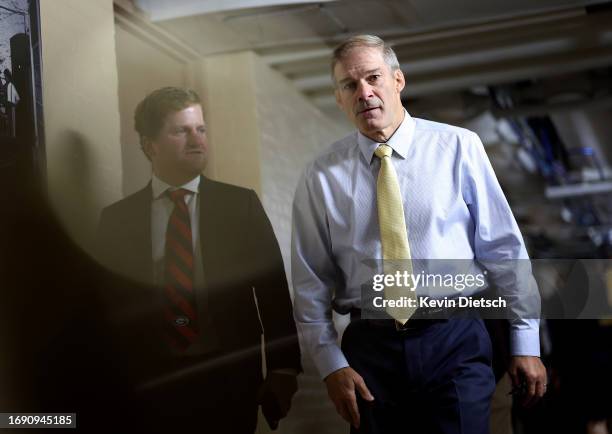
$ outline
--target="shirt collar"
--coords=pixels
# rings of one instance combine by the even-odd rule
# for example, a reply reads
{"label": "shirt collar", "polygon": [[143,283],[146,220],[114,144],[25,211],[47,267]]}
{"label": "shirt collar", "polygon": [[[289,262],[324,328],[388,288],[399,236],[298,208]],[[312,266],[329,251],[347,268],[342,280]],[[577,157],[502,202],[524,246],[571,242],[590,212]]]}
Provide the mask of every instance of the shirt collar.
{"label": "shirt collar", "polygon": [[200,177],[199,175],[190,181],[178,187],[172,186],[166,183],[153,174],[152,177],[152,190],[154,199],[158,199],[162,195],[168,190],[172,191],[180,189],[185,189],[197,195],[200,181]]}
{"label": "shirt collar", "polygon": [[[404,119],[398,128],[385,144],[389,145],[403,160],[407,157],[410,144],[414,135],[415,125],[415,121],[404,108]],[[376,142],[358,131],[357,136],[357,141],[361,152],[368,163],[371,163],[375,150],[382,143]]]}

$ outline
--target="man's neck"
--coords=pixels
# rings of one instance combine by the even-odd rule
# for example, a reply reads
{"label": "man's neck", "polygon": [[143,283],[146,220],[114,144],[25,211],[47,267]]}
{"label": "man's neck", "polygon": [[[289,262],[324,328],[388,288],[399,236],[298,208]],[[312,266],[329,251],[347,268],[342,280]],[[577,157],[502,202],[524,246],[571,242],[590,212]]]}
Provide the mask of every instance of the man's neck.
{"label": "man's neck", "polygon": [[396,121],[391,125],[383,130],[378,131],[360,132],[365,136],[378,143],[384,143],[388,142],[390,138],[394,135],[397,130],[401,125],[405,117],[405,112],[402,108],[400,115],[396,117]]}
{"label": "man's neck", "polygon": [[178,187],[186,184],[194,179],[201,174],[192,175],[194,174],[189,175],[185,175],[179,174],[176,175],[160,174],[153,171],[154,175],[160,180],[169,185],[173,187]]}

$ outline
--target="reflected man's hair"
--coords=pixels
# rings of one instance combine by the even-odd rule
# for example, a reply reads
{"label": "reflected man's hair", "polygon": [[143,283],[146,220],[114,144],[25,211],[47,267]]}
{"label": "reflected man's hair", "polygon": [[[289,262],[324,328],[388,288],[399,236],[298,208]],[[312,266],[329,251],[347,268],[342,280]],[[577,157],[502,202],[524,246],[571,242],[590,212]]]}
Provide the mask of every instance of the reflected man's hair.
{"label": "reflected man's hair", "polygon": [[152,92],[145,97],[137,106],[134,114],[134,127],[139,135],[141,147],[145,138],[154,139],[160,131],[168,114],[179,111],[193,105],[201,105],[201,101],[197,93],[190,89],[178,87],[163,87]]}

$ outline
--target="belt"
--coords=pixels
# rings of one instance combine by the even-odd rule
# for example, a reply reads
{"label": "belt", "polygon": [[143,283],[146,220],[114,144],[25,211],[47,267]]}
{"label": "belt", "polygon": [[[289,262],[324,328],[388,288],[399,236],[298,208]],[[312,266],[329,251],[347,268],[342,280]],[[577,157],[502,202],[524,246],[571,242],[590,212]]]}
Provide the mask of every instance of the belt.
{"label": "belt", "polygon": [[398,331],[402,331],[421,330],[437,323],[447,322],[449,318],[456,316],[461,312],[467,312],[466,308],[447,308],[417,309],[411,318],[403,325],[397,321],[392,319],[365,319],[361,317],[362,310],[358,308],[354,308],[350,310],[350,316],[351,322],[359,320],[366,321],[370,324],[376,326],[390,328],[394,328]]}

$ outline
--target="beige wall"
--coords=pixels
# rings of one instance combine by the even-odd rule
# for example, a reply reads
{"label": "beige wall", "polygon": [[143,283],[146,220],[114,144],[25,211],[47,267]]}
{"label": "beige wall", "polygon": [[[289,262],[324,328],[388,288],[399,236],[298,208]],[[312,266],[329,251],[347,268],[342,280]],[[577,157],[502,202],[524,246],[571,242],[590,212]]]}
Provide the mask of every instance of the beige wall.
{"label": "beige wall", "polygon": [[138,103],[145,95],[158,88],[165,86],[192,86],[191,56],[187,47],[178,48],[175,44],[180,44],[169,35],[132,13],[128,13],[117,4],[115,39],[118,77],[119,110],[121,117],[121,149],[123,177],[122,190],[124,196],[131,194],[141,188],[149,181],[151,172],[150,164],[140,149],[139,141],[133,125],[133,113]]}
{"label": "beige wall", "polygon": [[211,151],[208,168],[208,174],[217,180],[253,189],[260,193],[261,183],[259,159],[260,133],[257,116],[254,67],[255,54],[248,52],[206,57],[200,64],[198,89],[203,99]]}
{"label": "beige wall", "polygon": [[82,246],[89,248],[101,206],[120,197],[122,173],[119,139],[119,118],[117,90],[117,73],[115,51],[113,4],[111,0],[40,0],[43,77],[43,96],[49,193],[54,206],[68,230]]}

